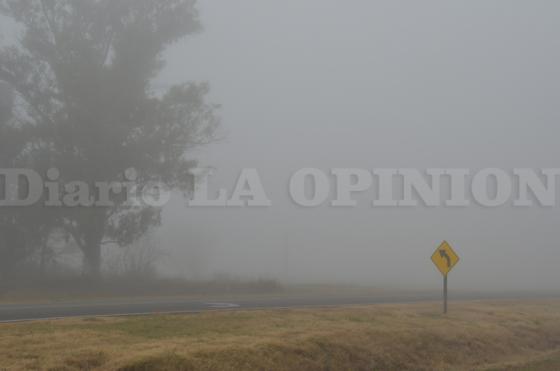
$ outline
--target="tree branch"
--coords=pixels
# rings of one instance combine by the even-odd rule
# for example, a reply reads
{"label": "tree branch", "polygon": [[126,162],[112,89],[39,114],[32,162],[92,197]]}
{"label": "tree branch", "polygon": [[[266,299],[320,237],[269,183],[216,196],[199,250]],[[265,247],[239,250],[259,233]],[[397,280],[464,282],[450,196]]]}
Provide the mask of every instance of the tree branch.
{"label": "tree branch", "polygon": [[45,17],[48,29],[51,34],[53,38],[53,43],[56,49],[56,47],[57,43],[58,45],[57,38],[57,34],[54,28],[53,22],[48,15],[46,8],[45,0],[40,0],[41,5],[41,9],[44,17]]}

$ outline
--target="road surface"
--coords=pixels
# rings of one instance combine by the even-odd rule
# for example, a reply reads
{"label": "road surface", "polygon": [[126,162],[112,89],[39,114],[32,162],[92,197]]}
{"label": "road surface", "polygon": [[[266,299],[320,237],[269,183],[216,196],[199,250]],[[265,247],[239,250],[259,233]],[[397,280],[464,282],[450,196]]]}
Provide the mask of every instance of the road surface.
{"label": "road surface", "polygon": [[[120,316],[177,313],[194,313],[212,310],[229,310],[315,307],[358,305],[393,303],[411,303],[415,302],[441,300],[441,294],[435,293],[383,294],[367,296],[304,296],[258,297],[235,300],[219,300],[167,299],[163,298],[145,299],[111,300],[79,302],[67,302],[43,304],[18,304],[0,305],[0,323],[79,317]],[[560,298],[560,294],[530,293],[462,293],[454,295],[454,300],[524,299]]]}

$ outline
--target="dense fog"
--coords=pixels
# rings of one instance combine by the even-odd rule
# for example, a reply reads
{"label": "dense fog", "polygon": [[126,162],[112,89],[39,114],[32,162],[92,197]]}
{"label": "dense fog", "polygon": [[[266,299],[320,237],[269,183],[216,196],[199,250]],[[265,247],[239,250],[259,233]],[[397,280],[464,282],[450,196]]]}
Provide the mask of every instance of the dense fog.
{"label": "dense fog", "polygon": [[[217,124],[208,143],[189,147],[186,157],[214,170],[209,184],[211,198],[223,187],[231,195],[244,168],[257,169],[271,207],[189,207],[179,188],[163,210],[160,226],[149,231],[150,243],[157,247],[157,271],[164,276],[203,280],[224,276],[242,279],[271,279],[284,283],[357,284],[383,288],[429,289],[441,286],[441,276],[429,259],[442,240],[449,241],[462,259],[449,278],[453,288],[475,290],[555,290],[559,279],[560,207],[515,207],[513,201],[498,207],[485,207],[474,203],[467,207],[372,207],[377,187],[353,194],[357,207],[331,207],[337,189],[331,168],[386,169],[471,169],[498,168],[510,173],[517,168],[541,169],[559,167],[558,129],[560,90],[560,46],[559,4],[551,2],[500,1],[488,2],[413,1],[251,0],[207,0],[196,3],[201,28],[165,48],[161,58],[166,66],[149,80],[148,92],[160,98],[175,84],[194,80],[205,100],[196,109],[214,112]],[[328,176],[331,188],[327,201],[316,207],[297,206],[289,192],[290,178],[301,168],[318,168]],[[3,45],[11,44],[21,31],[5,17],[0,20]],[[105,264],[128,247],[108,243],[102,247]],[[76,247],[60,261],[78,267],[82,258]]]}

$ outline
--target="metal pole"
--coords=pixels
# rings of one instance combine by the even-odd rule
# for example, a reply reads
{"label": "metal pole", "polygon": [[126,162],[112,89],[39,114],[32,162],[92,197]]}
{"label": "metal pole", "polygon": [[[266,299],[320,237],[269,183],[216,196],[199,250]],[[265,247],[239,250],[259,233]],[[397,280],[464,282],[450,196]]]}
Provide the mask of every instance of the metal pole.
{"label": "metal pole", "polygon": [[443,288],[443,302],[444,300],[443,309],[443,313],[447,315],[448,307],[447,303],[448,299],[448,284],[447,275],[444,275]]}

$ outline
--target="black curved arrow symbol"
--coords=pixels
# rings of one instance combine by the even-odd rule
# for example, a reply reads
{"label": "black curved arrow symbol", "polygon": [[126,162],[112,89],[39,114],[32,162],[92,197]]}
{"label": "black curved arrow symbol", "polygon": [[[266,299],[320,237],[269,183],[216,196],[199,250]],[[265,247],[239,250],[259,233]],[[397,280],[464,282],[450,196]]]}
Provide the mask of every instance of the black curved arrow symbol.
{"label": "black curved arrow symbol", "polygon": [[447,253],[447,251],[443,250],[439,250],[439,251],[441,258],[442,258],[446,259],[448,268],[451,268],[451,259]]}

